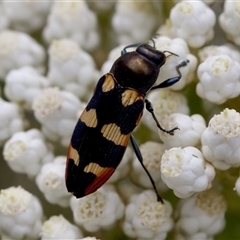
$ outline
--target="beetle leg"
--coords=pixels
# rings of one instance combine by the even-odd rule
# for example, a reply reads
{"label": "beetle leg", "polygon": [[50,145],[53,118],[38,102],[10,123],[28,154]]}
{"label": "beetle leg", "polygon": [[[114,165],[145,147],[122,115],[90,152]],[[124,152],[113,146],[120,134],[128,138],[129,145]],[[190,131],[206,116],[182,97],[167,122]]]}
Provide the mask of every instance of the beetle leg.
{"label": "beetle leg", "polygon": [[176,70],[178,74],[179,75],[168,79],[161,83],[157,85],[152,87],[150,90],[152,90],[160,88],[164,88],[172,86],[174,84],[179,81],[182,76],[182,75],[179,69],[182,67],[186,66],[188,64],[189,60],[186,60],[182,62],[176,66]]}
{"label": "beetle leg", "polygon": [[174,135],[174,131],[180,128],[177,127],[172,128],[174,129],[167,130],[163,128],[162,128],[157,119],[154,113],[154,110],[152,105],[150,101],[146,99],[145,98],[146,108],[151,114],[153,118],[156,123],[157,127],[162,131],[167,133],[171,135]]}
{"label": "beetle leg", "polygon": [[147,174],[150,180],[155,192],[157,197],[157,201],[163,203],[164,203],[162,199],[158,193],[156,187],[156,186],[153,179],[152,178],[149,172],[143,163],[143,158],[140,150],[136,142],[135,138],[131,135],[130,138],[131,143],[135,153],[140,163]]}

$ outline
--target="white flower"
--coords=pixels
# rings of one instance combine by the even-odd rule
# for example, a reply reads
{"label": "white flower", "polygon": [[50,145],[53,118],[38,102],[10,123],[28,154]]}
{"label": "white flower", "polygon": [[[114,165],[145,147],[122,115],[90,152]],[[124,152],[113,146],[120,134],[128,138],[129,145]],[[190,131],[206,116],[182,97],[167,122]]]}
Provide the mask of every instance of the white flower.
{"label": "white flower", "polygon": [[207,161],[211,162],[215,168],[223,170],[229,169],[231,167],[240,167],[240,150],[239,146],[240,136],[240,114],[234,110],[224,109],[220,114],[216,115],[209,121],[209,125],[204,131],[201,138],[202,146],[202,152]]}
{"label": "white flower", "polygon": [[162,121],[160,121],[161,126],[165,129],[172,129],[177,126],[180,129],[175,131],[173,136],[163,132],[164,131],[158,130],[160,138],[163,142],[165,147],[169,149],[173,147],[183,147],[192,146],[196,147],[200,144],[201,136],[202,132],[206,129],[206,124],[204,119],[201,115],[197,114],[190,116],[179,113],[174,113],[170,115],[165,117]]}
{"label": "white flower", "polygon": [[192,195],[196,192],[200,192],[205,190],[211,187],[211,182],[215,176],[215,172],[213,167],[209,164],[204,162],[204,159],[201,152],[197,148],[191,147],[186,147],[182,149],[180,148],[172,148],[164,153],[162,157],[160,169],[161,173],[162,179],[166,184],[169,188],[173,189],[175,195],[180,198],[186,198]]}
{"label": "white flower", "polygon": [[153,31],[156,26],[157,21],[159,17],[157,14],[160,9],[157,9],[157,5],[150,1],[122,1],[118,0],[115,7],[115,13],[112,19],[112,24],[113,28],[117,34],[118,43],[123,44],[128,44],[137,42],[141,42],[145,41],[151,37]]}
{"label": "white flower", "polygon": [[25,173],[30,176],[34,176],[38,173],[40,169],[43,164],[52,160],[53,159],[53,155],[46,144],[44,138],[42,134],[38,129],[32,129],[25,132],[18,132],[12,135],[12,137],[5,143],[3,151],[3,155],[8,164],[13,171],[20,173]]}
{"label": "white flower", "polygon": [[172,8],[170,13],[171,29],[171,33],[173,37],[177,37],[182,38],[187,42],[190,47],[197,48],[203,46],[206,42],[212,39],[214,35],[213,27],[214,27],[216,21],[216,17],[212,9],[206,5],[201,1],[193,1],[187,0],[181,2],[177,4]]}
{"label": "white flower", "polygon": [[123,225],[123,229],[126,235],[132,238],[141,240],[150,239],[156,239],[161,240],[166,238],[167,233],[171,230],[173,225],[173,221],[171,217],[172,212],[172,208],[169,202],[164,199],[164,204],[157,202],[155,193],[151,190],[147,190],[138,195],[133,196],[130,202],[127,206],[125,212],[125,220]]}
{"label": "white flower", "polygon": [[221,232],[225,226],[225,221],[224,217],[227,207],[226,202],[222,195],[217,192],[213,190],[209,190],[197,194],[189,198],[182,200],[181,201],[178,207],[178,219],[176,225],[176,232],[181,234],[184,238],[182,239],[196,239],[194,240],[203,239],[212,239],[213,236]]}
{"label": "white flower", "polygon": [[219,24],[223,30],[226,34],[228,39],[229,39],[235,43],[235,44],[240,45],[240,28],[239,24],[240,20],[240,3],[239,1],[235,1],[227,0],[224,3],[224,9],[220,16],[219,17]]}
{"label": "white flower", "polygon": [[9,26],[9,20],[4,11],[2,3],[0,1],[0,31],[4,30],[5,29]]}
{"label": "white flower", "polygon": [[111,176],[107,182],[107,183],[111,183],[116,182],[126,177],[129,173],[130,168],[129,163],[133,156],[133,152],[131,148],[129,147],[127,147],[123,157],[120,163],[116,169],[113,175]]}
{"label": "white flower", "polygon": [[20,110],[18,106],[16,104],[5,101],[1,98],[0,99],[0,110],[1,108],[0,115],[0,145],[1,145],[10,137],[15,133],[23,130],[23,120],[21,119]]}
{"label": "white flower", "polygon": [[[103,74],[108,73],[111,69],[113,64],[117,59],[118,58],[121,56],[121,51],[124,49],[125,45],[119,45],[119,46],[113,49],[109,52],[107,61],[104,62],[101,68],[101,73]],[[133,51],[137,48],[133,48],[130,50],[129,49],[126,51],[130,52],[131,51]]]}
{"label": "white flower", "polygon": [[40,203],[37,198],[27,191],[20,187],[11,187],[7,189],[1,190],[0,195],[0,229],[8,239],[20,240],[23,239],[37,239],[39,236],[41,228],[43,215],[42,210]]}
{"label": "white flower", "polygon": [[[197,58],[192,54],[190,52],[188,48],[187,44],[183,39],[179,38],[170,39],[169,37],[162,36],[152,39],[154,40],[156,45],[156,49],[162,51],[169,51],[173,53],[178,55],[179,57],[173,55],[170,57],[168,57],[166,62],[160,69],[160,71],[157,82],[159,83],[169,78],[177,76],[178,74],[176,70],[176,66],[185,60],[189,60],[189,62],[186,66],[182,67],[179,69],[182,75],[182,76],[179,82],[170,87],[173,90],[180,90],[182,89],[193,80],[195,72],[197,65]],[[170,54],[166,52],[166,56],[170,56],[172,54]]]}
{"label": "white flower", "polygon": [[57,88],[46,88],[34,99],[32,107],[34,114],[36,118],[42,125],[42,130],[45,136],[49,139],[53,141],[60,141],[61,145],[68,146],[74,127],[76,124],[79,117],[78,110],[83,110],[84,106],[75,95],[69,92],[65,91],[61,91]]}
{"label": "white flower", "polygon": [[22,0],[18,1],[14,1],[3,0],[2,3],[4,11],[10,22],[11,26],[11,28],[17,30],[25,32],[30,32],[40,30],[45,25],[47,16],[51,3],[51,1],[44,1],[40,3],[37,1],[26,1]]}
{"label": "white flower", "polygon": [[0,32],[0,78],[4,78],[9,71],[13,69],[19,68],[26,65],[35,67],[38,71],[42,72],[44,69],[45,55],[44,48],[35,41],[35,40],[25,33],[7,30]]}
{"label": "white flower", "polygon": [[41,236],[41,240],[58,239],[79,239],[83,237],[83,235],[79,229],[79,228],[72,224],[66,219],[61,215],[57,216],[53,216],[43,223],[42,227]]}
{"label": "white flower", "polygon": [[200,97],[205,98],[209,101],[219,104],[221,104],[228,100],[228,99],[237,97],[240,93],[240,63],[232,59],[226,55],[218,55],[216,56],[208,57],[204,62],[199,65],[198,70],[198,74],[199,82],[196,88],[197,93]]}
{"label": "white flower", "polygon": [[[139,146],[143,159],[143,163],[151,175],[156,185],[157,189],[161,189],[161,192],[167,190],[167,189],[166,185],[162,182],[161,177],[159,173],[159,168],[162,155],[165,151],[165,147],[161,143],[150,141],[149,141]],[[132,170],[130,173],[131,180],[136,184],[141,186],[145,188],[152,188],[152,185],[147,174],[146,173],[143,168],[136,156],[135,157],[132,163]]]}
{"label": "white flower", "polygon": [[51,45],[49,51],[49,71],[47,76],[49,80],[53,86],[57,86],[64,90],[74,93],[77,96],[81,98],[88,98],[90,92],[89,88],[95,85],[99,77],[99,73],[96,69],[95,64],[91,56],[86,52],[79,48],[77,44],[73,41],[68,39],[64,39],[62,40],[54,40]]}
{"label": "white flower", "polygon": [[206,46],[199,50],[198,54],[201,62],[205,61],[207,57],[209,57],[219,55],[227,55],[232,59],[240,63],[240,53],[238,49],[232,44],[228,43],[229,44],[226,44],[219,46],[214,45]]}
{"label": "white flower", "polygon": [[33,100],[41,91],[43,89],[49,86],[50,85],[48,79],[41,75],[40,75],[38,71],[32,67],[28,66],[17,69],[11,70],[7,75],[5,81],[4,92],[7,98],[12,101],[24,106],[24,107],[30,111]]}
{"label": "white flower", "polygon": [[[163,89],[159,90],[155,90],[149,93],[147,97],[147,98],[152,104],[154,111],[155,114],[159,122],[160,121],[167,115],[169,115],[176,112],[186,114],[190,113],[189,112],[189,108],[187,104],[187,101],[184,95],[180,93],[175,92],[168,89]],[[143,122],[151,129],[155,132],[156,132],[157,127],[155,122],[152,117],[152,116],[146,109],[144,112],[143,118]]]}
{"label": "white flower", "polygon": [[70,201],[70,206],[73,213],[75,223],[85,228],[87,231],[92,232],[98,231],[101,228],[107,229],[111,227],[123,216],[124,210],[124,206],[121,200],[116,192],[102,188],[99,189],[99,190],[83,198],[77,199],[73,195]]}
{"label": "white flower", "polygon": [[158,36],[163,36],[171,38],[175,38],[172,36],[171,29],[172,25],[169,19],[167,19],[165,23],[160,25],[160,26],[156,32],[158,32],[156,33],[160,35]]}
{"label": "white flower", "polygon": [[48,18],[48,22],[43,32],[44,39],[50,44],[52,40],[65,38],[69,38],[75,41],[83,48],[87,50],[93,50],[98,45],[99,41],[99,36],[97,30],[97,21],[95,13],[91,11],[85,1],[73,1],[67,2],[55,1],[52,5],[51,12]]}
{"label": "white flower", "polygon": [[65,207],[69,206],[70,199],[72,195],[68,192],[65,183],[65,175],[66,161],[66,157],[64,156],[60,156],[58,157],[57,157],[51,162],[44,164],[36,177],[36,182],[39,188],[42,192],[47,200],[51,203],[54,204],[58,204],[63,207]]}

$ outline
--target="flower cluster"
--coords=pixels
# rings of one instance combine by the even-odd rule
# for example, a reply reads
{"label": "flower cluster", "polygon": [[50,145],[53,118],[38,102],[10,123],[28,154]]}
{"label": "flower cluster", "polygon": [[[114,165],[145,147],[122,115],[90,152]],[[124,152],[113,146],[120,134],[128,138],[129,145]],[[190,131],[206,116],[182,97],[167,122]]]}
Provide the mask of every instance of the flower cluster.
{"label": "flower cluster", "polygon": [[[209,0],[149,1],[123,1],[119,0],[107,1],[15,1],[1,0],[0,5],[0,142],[3,156],[0,165],[0,238],[17,240],[28,239],[84,239],[88,240],[111,239],[121,240],[126,239],[148,240],[173,239],[199,240],[212,239],[217,235],[222,239],[240,239],[238,224],[230,224],[226,221],[239,222],[240,211],[237,203],[240,195],[240,110],[239,106],[240,94],[240,2],[225,0],[224,4],[220,1]],[[68,148],[74,127],[92,95],[99,78],[110,71],[115,60],[126,52],[133,52],[140,43],[147,43],[166,55],[166,61],[160,69],[155,86],[170,79],[174,84],[164,89],[150,89],[145,98],[151,102],[154,112],[149,108],[143,112],[142,118],[133,135],[139,145],[127,146],[124,157],[107,183],[92,194],[78,199],[66,190],[65,175],[72,173],[70,168],[66,174],[66,155],[70,154]],[[117,127],[111,135],[112,140],[124,135]],[[96,172],[101,176],[103,167],[96,158]],[[175,129],[173,136],[160,129],[169,130]],[[127,118],[132,112],[126,111],[126,126],[130,123]],[[98,143],[90,146],[95,153]],[[115,153],[107,158],[115,161]],[[158,199],[160,193],[163,203]],[[225,217],[226,211],[228,215],[227,221]]]}

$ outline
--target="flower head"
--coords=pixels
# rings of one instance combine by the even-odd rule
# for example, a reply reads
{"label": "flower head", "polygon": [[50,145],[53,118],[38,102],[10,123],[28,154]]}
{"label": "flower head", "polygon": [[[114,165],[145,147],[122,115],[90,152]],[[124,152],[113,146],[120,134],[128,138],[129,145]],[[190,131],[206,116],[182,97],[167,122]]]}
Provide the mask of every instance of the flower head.
{"label": "flower head", "polygon": [[219,114],[217,114],[210,120],[209,125],[204,131],[201,138],[202,146],[202,151],[205,158],[210,162],[217,168],[222,170],[226,170],[232,166],[237,168],[240,164],[240,160],[239,156],[240,152],[238,144],[240,136],[240,114],[233,109],[225,109]]}
{"label": "flower head", "polygon": [[7,238],[16,239],[24,239],[22,238],[34,239],[38,237],[40,233],[42,221],[43,214],[41,205],[37,198],[30,193],[25,190],[21,187],[9,187],[11,188],[1,190],[0,195],[0,222],[5,224],[1,224],[0,227],[1,232],[3,232]]}
{"label": "flower head", "polygon": [[173,227],[173,222],[171,217],[172,209],[171,205],[166,201],[164,200],[165,204],[156,201],[156,196],[154,192],[149,190],[133,197],[131,201],[126,208],[126,215],[123,228],[125,233],[131,238],[144,239],[165,239],[167,232]]}
{"label": "flower head", "polygon": [[196,1],[194,2],[186,0],[175,5],[170,14],[170,20],[172,25],[171,28],[171,32],[172,36],[176,37],[180,37],[187,41],[190,46],[196,48],[203,46],[206,42],[212,39],[214,35],[213,28],[216,21],[216,17],[214,13],[211,8],[206,5],[201,1]]}
{"label": "flower head", "polygon": [[200,97],[205,98],[209,101],[219,104],[224,103],[228,99],[237,97],[240,93],[240,63],[232,59],[226,55],[218,55],[212,56],[207,58],[204,62],[200,64],[198,68],[198,72],[199,82],[196,89],[197,93]]}
{"label": "flower head", "polygon": [[61,215],[57,216],[53,216],[49,219],[43,223],[42,228],[41,234],[41,238],[42,240],[62,238],[60,239],[82,239],[83,236],[79,229],[79,228],[72,224],[66,219]]}
{"label": "flower head", "polygon": [[3,153],[4,158],[13,171],[21,173],[25,173],[29,176],[35,176],[39,171],[41,167],[44,163],[49,162],[53,159],[53,155],[51,151],[44,141],[44,137],[40,131],[36,129],[32,129],[25,132],[17,132],[5,143]]}
{"label": "flower head", "polygon": [[224,217],[226,210],[226,202],[221,194],[213,190],[209,190],[197,194],[187,199],[182,200],[178,206],[178,217],[176,227],[176,234],[180,235],[186,239],[196,239],[200,237],[206,239],[212,238],[215,235],[222,231],[225,225],[225,221]]}
{"label": "flower head", "polygon": [[107,228],[117,223],[115,222],[123,216],[124,206],[121,200],[118,195],[115,191],[107,191],[102,188],[96,192],[90,195],[80,199],[77,199],[73,196],[70,201],[70,206],[72,210],[74,217],[74,221],[79,225],[85,228],[87,231],[94,232],[101,228]]}
{"label": "flower head", "polygon": [[[215,176],[215,172],[213,168],[210,164],[206,164],[204,160],[201,152],[197,149],[193,147],[187,147],[183,149],[179,148],[172,148],[168,150],[163,154],[161,163],[160,168],[162,179],[167,185],[168,187],[173,189],[176,196],[180,198],[186,198],[192,195],[196,192],[200,192],[206,190],[211,186],[211,182]],[[213,169],[209,172],[208,168]]]}

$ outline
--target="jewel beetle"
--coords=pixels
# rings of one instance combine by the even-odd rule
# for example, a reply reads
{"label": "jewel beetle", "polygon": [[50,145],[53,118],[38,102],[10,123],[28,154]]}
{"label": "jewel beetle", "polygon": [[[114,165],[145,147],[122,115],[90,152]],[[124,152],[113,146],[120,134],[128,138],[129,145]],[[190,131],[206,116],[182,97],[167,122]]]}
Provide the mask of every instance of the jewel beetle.
{"label": "jewel beetle", "polygon": [[[106,182],[114,172],[122,159],[130,138],[133,148],[138,159],[149,177],[157,196],[157,200],[163,202],[157,191],[155,184],[150,174],[144,165],[141,153],[135,140],[131,134],[140,121],[142,116],[145,104],[147,110],[151,113],[156,123],[158,128],[167,133],[173,135],[177,127],[170,130],[166,130],[161,127],[154,113],[152,105],[145,97],[148,92],[154,89],[169,87],[180,80],[181,76],[180,68],[187,65],[188,60],[182,62],[176,66],[177,76],[170,78],[159,84],[154,86],[158,76],[161,67],[165,64],[167,57],[165,54],[167,52],[171,55],[176,55],[168,51],[163,52],[156,50],[155,46],[147,44],[136,44],[130,45],[124,48],[120,57],[114,63],[110,71],[99,79],[92,97],[80,117],[75,127],[68,149],[65,177],[67,190],[78,198],[80,198],[94,192]],[[137,47],[135,51],[127,52],[129,47]]]}

